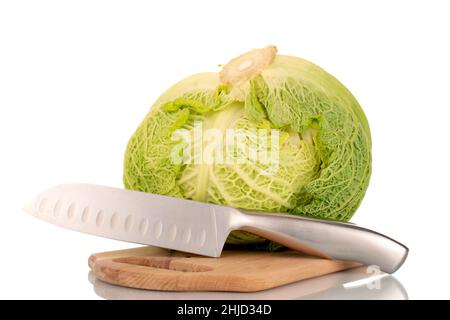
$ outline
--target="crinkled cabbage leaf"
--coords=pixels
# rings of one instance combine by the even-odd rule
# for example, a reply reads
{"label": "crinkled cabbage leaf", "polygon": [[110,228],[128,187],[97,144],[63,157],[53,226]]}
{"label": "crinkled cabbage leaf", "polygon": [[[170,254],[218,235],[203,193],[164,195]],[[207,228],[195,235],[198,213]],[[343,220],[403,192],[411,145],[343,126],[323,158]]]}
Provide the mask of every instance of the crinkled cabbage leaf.
{"label": "crinkled cabbage leaf", "polygon": [[[371,172],[371,142],[369,126],[363,111],[354,97],[336,78],[312,63],[297,57],[277,55],[274,46],[249,52],[229,62],[220,73],[200,73],[184,79],[169,89],[157,100],[128,143],[125,157],[124,176],[125,187],[130,189],[218,204],[259,212],[273,212],[346,221],[350,219],[360,204],[368,185]],[[255,161],[249,150],[227,155],[242,160],[229,163],[186,163],[173,161],[174,149],[181,153],[184,149],[178,149],[180,141],[174,138],[174,133],[181,128],[190,135],[199,122],[203,131],[212,128],[224,133],[229,129],[251,132],[267,129],[269,142],[274,129],[278,131],[277,144],[263,146],[278,153],[276,170],[272,170],[267,162]],[[245,232],[238,231],[231,234],[228,239],[229,243],[258,243],[266,240]],[[247,141],[252,139],[249,133]]]}

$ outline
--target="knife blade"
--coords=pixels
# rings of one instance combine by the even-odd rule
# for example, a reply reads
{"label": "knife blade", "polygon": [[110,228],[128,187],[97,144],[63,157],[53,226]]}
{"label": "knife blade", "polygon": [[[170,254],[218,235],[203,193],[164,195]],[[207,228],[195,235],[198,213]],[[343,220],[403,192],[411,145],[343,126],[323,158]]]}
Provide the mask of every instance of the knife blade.
{"label": "knife blade", "polygon": [[235,230],[247,231],[305,253],[331,259],[349,260],[377,266],[385,272],[393,273],[402,265],[408,255],[408,248],[396,241],[377,232],[348,223],[278,214],[249,212],[228,207],[160,195],[89,184],[64,184],[49,189],[36,196],[25,208],[26,212],[40,219],[59,226],[81,232],[118,240],[149,245],[214,257],[219,257],[229,233]]}
{"label": "knife blade", "polygon": [[113,239],[142,244],[152,245],[176,250],[216,257],[220,256],[224,242],[228,234],[226,229],[229,223],[231,209],[225,207],[204,205],[203,203],[164,196],[89,184],[64,184],[46,190],[33,199],[25,208],[26,212],[40,219],[65,228],[81,232]]}

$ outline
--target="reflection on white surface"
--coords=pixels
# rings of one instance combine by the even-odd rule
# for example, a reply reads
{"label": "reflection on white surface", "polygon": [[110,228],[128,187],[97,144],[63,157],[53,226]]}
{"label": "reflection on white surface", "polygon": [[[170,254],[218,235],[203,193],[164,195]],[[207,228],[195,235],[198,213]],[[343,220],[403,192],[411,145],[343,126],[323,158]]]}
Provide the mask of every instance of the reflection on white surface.
{"label": "reflection on white surface", "polygon": [[408,296],[406,290],[398,280],[392,276],[387,274],[368,274],[366,267],[362,267],[301,281],[287,285],[263,291],[251,293],[229,292],[187,292],[157,291],[128,288],[109,284],[95,278],[91,271],[89,274],[89,281],[93,284],[95,293],[99,296],[106,299],[161,300],[185,300],[189,299],[224,300],[236,300],[265,299],[269,300],[286,299],[341,299],[345,300],[350,299],[386,299],[407,300]]}

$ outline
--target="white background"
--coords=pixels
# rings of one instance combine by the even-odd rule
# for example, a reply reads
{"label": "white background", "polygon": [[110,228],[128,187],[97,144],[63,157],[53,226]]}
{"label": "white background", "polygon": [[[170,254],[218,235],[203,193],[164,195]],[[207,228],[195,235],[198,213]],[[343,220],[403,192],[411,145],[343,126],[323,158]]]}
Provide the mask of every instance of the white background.
{"label": "white background", "polygon": [[390,235],[410,247],[410,257],[395,276],[403,284],[411,298],[450,298],[448,287],[450,283],[448,245],[450,241],[449,174],[450,56],[450,7],[447,1],[231,1],[0,1],[0,101],[1,177],[0,267],[1,271],[0,298],[97,298],[87,280],[87,257],[94,252],[130,247],[130,244],[75,233],[52,226],[28,216],[22,212],[23,204],[37,192],[55,184],[67,182],[87,182],[121,187],[123,153],[128,139],[160,93],[179,79],[198,71],[218,71],[218,65],[251,48],[276,44],[280,53],[300,56],[316,63],[334,75],[349,88],[363,106],[371,126],[373,142],[373,175],[366,197],[352,221]]}

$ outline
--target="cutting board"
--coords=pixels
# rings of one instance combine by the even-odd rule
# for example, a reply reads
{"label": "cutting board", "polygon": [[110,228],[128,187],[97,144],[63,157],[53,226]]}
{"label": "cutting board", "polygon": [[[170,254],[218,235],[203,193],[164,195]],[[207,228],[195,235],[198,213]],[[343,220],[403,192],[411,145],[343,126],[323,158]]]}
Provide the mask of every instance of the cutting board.
{"label": "cutting board", "polygon": [[218,291],[251,292],[259,291],[355,267],[361,265],[357,263],[324,259],[309,256],[293,251],[268,252],[262,251],[224,250],[220,258],[214,258],[201,256],[151,247],[140,247],[136,248],[92,254],[89,258],[89,265],[96,278],[112,284],[128,287],[143,289],[171,291]]}

